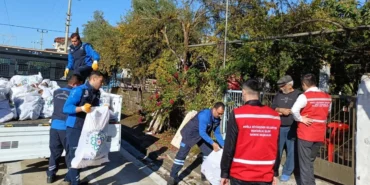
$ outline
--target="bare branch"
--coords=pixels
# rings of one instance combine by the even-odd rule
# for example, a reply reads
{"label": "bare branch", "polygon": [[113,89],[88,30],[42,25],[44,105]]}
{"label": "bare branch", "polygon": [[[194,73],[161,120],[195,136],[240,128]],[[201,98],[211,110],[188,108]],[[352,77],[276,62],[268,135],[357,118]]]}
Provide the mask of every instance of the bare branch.
{"label": "bare branch", "polygon": [[181,63],[181,60],[179,56],[177,54],[175,50],[171,47],[170,42],[167,35],[167,29],[165,25],[164,27],[161,31],[161,32],[163,35],[165,39],[166,43],[168,47],[171,51],[176,57]]}

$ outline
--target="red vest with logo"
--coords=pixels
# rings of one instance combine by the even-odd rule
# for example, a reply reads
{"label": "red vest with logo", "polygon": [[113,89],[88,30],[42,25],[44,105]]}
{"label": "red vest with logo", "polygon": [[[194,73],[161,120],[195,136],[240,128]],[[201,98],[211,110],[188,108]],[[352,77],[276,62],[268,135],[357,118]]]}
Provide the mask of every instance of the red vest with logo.
{"label": "red vest with logo", "polygon": [[309,126],[302,123],[298,123],[298,128],[297,130],[298,138],[304,140],[314,142],[325,142],[326,123],[329,112],[329,110],[331,103],[331,96],[326,93],[322,91],[310,91],[304,93],[307,99],[307,103],[305,107],[301,111],[301,116],[306,116],[309,118],[313,119],[313,123]]}
{"label": "red vest with logo", "polygon": [[234,110],[235,117],[238,129],[238,135],[236,145],[236,149],[230,171],[230,176],[243,181],[256,182],[272,182],[274,174],[273,168],[277,157],[278,147],[278,141],[279,131],[281,123],[279,114],[272,109],[266,106],[257,106],[245,105],[235,109]]}

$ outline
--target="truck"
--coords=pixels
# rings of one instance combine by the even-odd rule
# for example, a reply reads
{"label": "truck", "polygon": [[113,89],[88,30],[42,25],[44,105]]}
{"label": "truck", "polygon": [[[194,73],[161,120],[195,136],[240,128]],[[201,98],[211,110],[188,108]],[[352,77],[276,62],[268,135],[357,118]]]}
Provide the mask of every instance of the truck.
{"label": "truck", "polygon": [[[50,155],[49,145],[50,119],[39,119],[35,120],[31,120],[19,121],[15,120],[8,122],[0,123],[0,162],[42,158],[48,158]],[[5,46],[0,46],[0,77],[5,78],[10,78],[15,75],[33,75],[41,72],[44,79],[49,79],[57,82],[59,86],[63,87],[68,83],[64,80],[59,80],[63,75],[64,70],[67,63],[67,54],[61,53],[37,50]],[[119,121],[121,117],[122,101],[122,96],[109,93],[110,99],[111,99],[110,106],[115,115],[118,117],[117,121],[108,123],[108,136],[107,141],[110,142],[110,152],[116,152],[120,150],[121,142],[121,126]]]}

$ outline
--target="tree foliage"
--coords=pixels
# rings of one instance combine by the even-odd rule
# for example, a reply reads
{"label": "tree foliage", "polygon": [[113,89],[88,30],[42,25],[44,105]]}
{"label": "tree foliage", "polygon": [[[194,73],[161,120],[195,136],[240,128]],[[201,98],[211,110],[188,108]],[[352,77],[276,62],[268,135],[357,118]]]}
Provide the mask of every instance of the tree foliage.
{"label": "tree foliage", "polygon": [[[258,1],[246,0],[230,0],[227,40],[245,40],[240,44],[228,44],[227,53],[226,68],[222,68],[223,52],[223,42],[225,31],[225,0],[133,0],[131,10],[124,15],[122,21],[115,27],[111,26],[104,18],[102,12],[95,12],[93,21],[89,21],[85,26],[84,33],[86,40],[92,43],[102,55],[103,70],[108,71],[114,68],[129,68],[135,77],[143,83],[148,76],[156,79],[161,90],[143,102],[146,109],[151,112],[160,110],[164,122],[170,118],[170,113],[176,110],[197,110],[211,106],[216,101],[222,100],[222,96],[226,88],[226,81],[229,76],[234,74],[245,80],[249,78],[262,78],[274,86],[277,79],[286,74],[290,74],[298,82],[301,75],[310,72],[319,76],[319,70],[324,63],[331,66],[330,89],[333,94],[340,92],[350,95],[355,94],[361,74],[369,70],[369,52],[370,46],[369,31],[355,27],[370,24],[370,3],[360,3],[356,1],[322,0],[303,1],[285,0],[262,0]],[[272,36],[282,36],[290,34],[315,32],[316,31],[330,31],[334,33],[290,37],[285,39],[265,39]],[[190,49],[189,45],[215,41],[218,45]]]}

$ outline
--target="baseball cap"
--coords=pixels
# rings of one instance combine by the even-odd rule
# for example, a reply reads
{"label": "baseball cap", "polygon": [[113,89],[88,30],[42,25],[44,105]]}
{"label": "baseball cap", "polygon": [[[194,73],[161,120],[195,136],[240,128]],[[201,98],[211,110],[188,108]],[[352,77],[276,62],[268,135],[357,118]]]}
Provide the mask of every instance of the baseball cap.
{"label": "baseball cap", "polygon": [[285,85],[290,82],[293,81],[292,77],[289,75],[285,75],[287,76],[284,76],[277,81],[278,86],[282,86]]}

